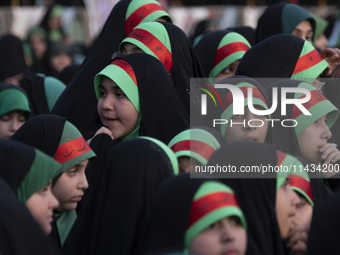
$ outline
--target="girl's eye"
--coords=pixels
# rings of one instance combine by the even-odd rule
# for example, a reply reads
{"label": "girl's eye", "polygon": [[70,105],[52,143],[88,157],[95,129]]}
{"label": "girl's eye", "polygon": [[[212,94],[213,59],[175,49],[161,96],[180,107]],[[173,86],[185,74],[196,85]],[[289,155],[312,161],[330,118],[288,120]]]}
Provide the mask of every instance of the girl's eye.
{"label": "girl's eye", "polygon": [[9,121],[10,119],[11,118],[7,115],[4,115],[0,117],[1,120],[4,121]]}
{"label": "girl's eye", "polygon": [[297,204],[297,208],[301,208],[306,204],[303,202],[301,202]]}
{"label": "girl's eye", "polygon": [[120,98],[125,97],[125,94],[121,91],[117,91],[116,94],[116,96]]}
{"label": "girl's eye", "polygon": [[231,224],[231,225],[236,226],[242,225],[240,218],[236,216],[232,216],[228,217]]}
{"label": "girl's eye", "polygon": [[106,96],[106,91],[100,90],[100,95],[101,97]]}
{"label": "girl's eye", "polygon": [[209,230],[214,229],[216,226],[216,222],[212,224],[205,229]]}
{"label": "girl's eye", "polygon": [[230,67],[228,67],[224,69],[223,72],[223,73],[227,73],[227,74],[231,72],[232,70],[232,68]]}
{"label": "girl's eye", "polygon": [[69,175],[70,175],[72,176],[76,174],[77,170],[76,169],[72,169],[68,171],[67,171]]}

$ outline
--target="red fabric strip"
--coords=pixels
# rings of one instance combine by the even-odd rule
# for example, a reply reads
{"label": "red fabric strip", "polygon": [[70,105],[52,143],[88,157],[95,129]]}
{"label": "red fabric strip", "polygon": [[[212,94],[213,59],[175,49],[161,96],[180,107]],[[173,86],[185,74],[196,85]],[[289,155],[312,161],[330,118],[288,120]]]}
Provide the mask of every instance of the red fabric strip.
{"label": "red fabric strip", "polygon": [[195,152],[199,154],[205,158],[207,160],[209,160],[211,156],[215,151],[215,149],[209,145],[203,142],[195,140],[184,140],[174,144],[171,148],[171,150],[175,152],[175,153],[181,151],[190,151]]}
{"label": "red fabric strip", "polygon": [[128,62],[122,59],[116,59],[112,61],[111,64],[114,65],[121,67],[131,78],[134,82],[137,87],[138,87],[137,81],[136,78],[134,71],[131,66]]}
{"label": "red fabric strip", "polygon": [[313,197],[311,185],[309,181],[304,178],[301,177],[301,176],[293,174],[292,173],[289,177],[289,183],[291,187],[295,187],[305,192],[311,200],[312,201],[313,201]]}
{"label": "red fabric strip", "polygon": [[149,3],[140,7],[131,14],[128,18],[125,23],[125,35],[129,35],[133,29],[134,28],[146,17],[150,14],[156,11],[164,11],[164,10],[161,5],[153,3]]}
{"label": "red fabric strip", "polygon": [[63,163],[89,151],[91,151],[91,149],[83,137],[79,137],[66,143],[59,146],[54,156],[55,160],[62,164]]}
{"label": "red fabric strip", "polygon": [[188,228],[192,226],[194,224],[200,219],[211,212],[220,208],[225,207],[234,206],[239,207],[239,205],[237,201],[235,196],[233,194],[226,192],[215,192],[204,196],[193,202],[191,209],[190,218]]}
{"label": "red fabric strip", "polygon": [[277,150],[276,149],[277,161],[277,166],[280,166],[286,157],[286,154],[284,152]]}
{"label": "red fabric strip", "polygon": [[249,48],[249,46],[244,43],[240,42],[235,42],[226,45],[217,50],[215,59],[213,64],[213,68],[214,67],[218,64],[224,59],[228,56],[236,52],[243,51],[247,51]]}
{"label": "red fabric strip", "polygon": [[[307,102],[302,104],[307,110],[313,106],[317,104],[322,101],[327,100],[319,90],[314,90],[312,91],[311,92],[311,99]],[[302,114],[301,110],[294,104],[292,110],[292,119],[295,119]],[[307,95],[303,95],[299,98],[305,98],[306,96]]]}
{"label": "red fabric strip", "polygon": [[[244,95],[244,98],[247,99],[248,97],[248,88],[252,88],[253,95],[252,96],[253,98],[257,98],[264,102],[267,106],[267,104],[266,100],[261,92],[258,88],[252,87],[242,87],[240,88]],[[226,96],[222,106],[222,112],[224,112],[232,103],[233,105],[233,97],[231,92],[229,91]]]}
{"label": "red fabric strip", "polygon": [[300,57],[297,62],[293,73],[294,74],[301,72],[308,69],[313,66],[317,64],[323,60],[322,56],[320,55],[316,49],[305,55]]}
{"label": "red fabric strip", "polygon": [[165,66],[169,73],[170,73],[173,63],[172,59],[172,55],[171,53],[163,43],[156,37],[154,35],[147,31],[142,29],[135,29],[129,34],[128,38],[133,38],[139,41],[149,48],[157,57],[163,64]]}

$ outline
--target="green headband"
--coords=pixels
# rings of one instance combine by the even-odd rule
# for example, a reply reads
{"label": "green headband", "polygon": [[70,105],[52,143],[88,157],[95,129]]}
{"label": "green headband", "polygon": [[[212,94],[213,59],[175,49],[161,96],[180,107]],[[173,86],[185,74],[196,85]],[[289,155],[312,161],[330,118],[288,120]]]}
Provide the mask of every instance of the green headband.
{"label": "green headband", "polygon": [[[244,47],[239,47],[235,46],[237,52],[231,51],[231,54],[227,55],[217,64],[213,67],[209,74],[209,77],[214,78],[227,67],[234,62],[241,59],[244,55],[246,52]],[[216,52],[216,55],[219,51],[218,50],[224,47],[233,43],[241,43],[247,45],[250,50],[251,46],[247,40],[241,35],[235,32],[230,32],[224,36],[220,42],[220,43]]]}
{"label": "green headband", "polygon": [[151,137],[141,136],[140,138],[146,139],[151,141],[158,145],[158,146],[162,148],[167,155],[171,163],[173,171],[175,175],[178,175],[179,171],[178,162],[176,157],[172,150],[165,144],[159,140]]}
{"label": "green headband", "polygon": [[220,145],[216,138],[209,132],[203,129],[194,128],[194,129],[185,130],[177,135],[169,142],[168,147],[173,150],[177,158],[184,156],[192,157],[193,158],[203,165],[206,165],[212,153],[218,149]]}
{"label": "green headband", "polygon": [[[294,72],[291,77],[291,79],[300,80],[305,81],[311,83],[328,67],[328,62],[324,59],[322,57],[316,50],[314,46],[308,41],[305,41],[301,52],[298,60],[295,67]],[[304,68],[299,68],[302,66]]]}
{"label": "green headband", "polygon": [[[229,121],[228,122],[230,121],[233,115],[233,104],[231,104],[222,112],[221,119],[225,119]],[[259,98],[253,96],[253,105],[257,105],[262,107],[266,110],[268,110],[268,107],[265,101],[264,101]],[[242,82],[238,84],[235,86],[241,88],[246,87],[250,87],[258,89],[263,97],[264,98],[263,94],[262,93],[257,87],[252,84],[248,82]],[[229,125],[221,125],[221,132],[225,137],[227,130],[227,126]],[[246,97],[244,97],[244,106],[248,106],[248,98]],[[271,116],[267,117],[270,118],[270,117]],[[232,92],[227,92],[230,93]]]}
{"label": "green headband", "polygon": [[[170,53],[172,53],[170,39],[168,33],[166,29],[161,23],[157,22],[149,22],[138,25],[133,29],[135,30],[140,29],[145,31],[151,34],[163,44]],[[145,45],[144,43],[137,39],[128,36],[120,43],[119,47],[119,51],[122,52],[124,42],[125,43],[130,43],[138,47],[143,51],[148,54],[151,55],[160,60],[159,57],[148,47],[152,47],[149,45]]]}
{"label": "green headband", "polygon": [[65,121],[64,127],[60,142],[54,157],[55,160],[62,164],[61,173],[63,173],[86,159],[90,159],[96,156],[87,143],[77,128],[72,124],[68,121]]}
{"label": "green headband", "polygon": [[[191,243],[195,237],[212,224],[226,217],[237,216],[240,220],[244,228],[247,228],[246,220],[239,206],[235,196],[233,190],[227,186],[221,183],[213,181],[207,181],[201,185],[194,196],[190,214],[189,225],[185,235],[184,247],[184,251],[188,251]],[[214,205],[211,207],[205,206],[203,211],[200,206],[203,202],[206,206],[207,204]]]}
{"label": "green headband", "polygon": [[[313,115],[305,115],[300,111],[293,107],[292,119],[296,120],[298,124],[294,127],[297,137],[310,125],[317,120],[327,114],[328,114],[326,122],[327,126],[330,128],[334,123],[338,117],[339,111],[331,102],[322,95],[322,93],[313,86],[305,82],[301,82],[298,86],[298,88],[302,88],[306,89],[311,92],[311,98],[308,103],[309,104],[305,107],[309,109],[306,109]],[[294,97],[295,99],[300,97],[304,94],[299,93],[295,93]]]}
{"label": "green headband", "polygon": [[21,91],[17,89],[13,89],[9,88],[4,90],[0,92],[0,116],[2,116],[13,111],[22,111],[26,113],[27,117],[30,117],[31,110],[30,110],[27,96]]}
{"label": "green headband", "polygon": [[35,156],[32,164],[29,170],[24,179],[21,183],[17,190],[19,200],[25,203],[33,194],[41,189],[47,185],[49,181],[56,177],[60,174],[61,165],[52,158],[39,150],[35,148]]}

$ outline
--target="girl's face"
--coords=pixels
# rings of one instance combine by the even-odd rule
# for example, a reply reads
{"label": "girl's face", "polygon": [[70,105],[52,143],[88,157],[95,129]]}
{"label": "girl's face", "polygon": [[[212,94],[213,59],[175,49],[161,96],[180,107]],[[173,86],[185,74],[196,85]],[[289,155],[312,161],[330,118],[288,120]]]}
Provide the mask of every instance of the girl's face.
{"label": "girl's face", "polygon": [[311,204],[302,196],[299,196],[299,201],[297,205],[297,213],[295,217],[295,222],[298,224],[310,225],[312,218],[313,212],[313,208]]}
{"label": "girl's face", "polygon": [[312,27],[310,22],[306,20],[305,20],[301,22],[293,29],[294,30],[290,33],[304,40],[308,41],[312,43],[313,33]]}
{"label": "girl's face", "polygon": [[229,254],[242,255],[246,253],[247,239],[246,231],[243,227],[238,217],[232,216],[221,219],[216,222],[203,231],[194,238],[190,245],[190,253],[204,255],[212,255]]}
{"label": "girl's face", "polygon": [[81,200],[85,190],[88,188],[88,184],[85,173],[85,170],[89,160],[86,159],[75,166],[64,172],[60,177],[55,184],[52,189],[53,194],[55,195],[59,202],[59,206],[57,207],[57,211],[61,213],[67,211],[73,210],[77,207],[77,203]]}
{"label": "girl's face", "polygon": [[39,34],[33,34],[30,39],[30,44],[34,52],[35,56],[39,59],[43,57],[46,52],[47,48],[47,44]]}
{"label": "girl's face", "polygon": [[65,53],[61,53],[63,52],[60,53],[56,55],[53,55],[50,59],[51,68],[56,72],[59,73],[65,68],[72,64],[73,62],[72,57]]}
{"label": "girl's face", "polygon": [[196,160],[196,159],[188,157],[189,156],[182,156],[178,158],[178,162],[179,170],[180,173],[186,173],[195,172],[195,167],[197,166],[201,166],[203,165]]}
{"label": "girl's face", "polygon": [[332,135],[326,123],[327,115],[326,115],[317,120],[306,128],[298,137],[298,140],[301,152],[304,158],[310,162],[310,163],[317,164],[321,161],[321,154],[319,150],[321,146],[325,145]]}
{"label": "girl's face", "polygon": [[34,193],[26,202],[26,206],[32,215],[33,217],[43,230],[45,234],[49,234],[52,230],[51,223],[53,220],[53,211],[59,204],[57,200],[51,191],[51,180],[50,183],[40,190]]}
{"label": "girl's face", "polygon": [[118,139],[122,137],[127,135],[133,131],[137,125],[139,119],[139,115],[137,111],[131,102],[124,93],[117,85],[117,84],[110,79],[104,76],[101,84],[99,88],[100,90],[100,97],[98,101],[97,108],[98,113],[101,119],[103,125],[106,125],[111,131],[115,139]]}
{"label": "girl's face", "polygon": [[134,53],[143,53],[145,52],[140,49],[140,48],[133,44],[129,43],[124,43],[123,45],[122,52],[125,56],[126,55]]}
{"label": "girl's face", "polygon": [[227,142],[247,141],[252,142],[258,142],[263,143],[265,140],[268,128],[268,121],[266,121],[267,117],[263,116],[256,115],[250,112],[249,108],[246,106],[244,109],[244,115],[234,115],[229,122],[225,137],[226,137]]}
{"label": "girl's face", "polygon": [[26,120],[26,115],[21,111],[13,111],[11,112],[6,114],[0,117],[0,139],[8,139],[23,125]]}
{"label": "girl's face", "polygon": [[289,229],[293,226],[293,222],[297,212],[296,207],[300,200],[295,192],[290,187],[288,179],[280,186],[276,193],[276,203],[275,207],[276,211],[276,215],[282,239],[283,239],[287,238]]}
{"label": "girl's face", "polygon": [[237,68],[240,61],[241,60],[237,60],[235,61],[228,66],[221,72],[217,75],[216,74],[215,81],[216,82],[224,78],[234,76]]}

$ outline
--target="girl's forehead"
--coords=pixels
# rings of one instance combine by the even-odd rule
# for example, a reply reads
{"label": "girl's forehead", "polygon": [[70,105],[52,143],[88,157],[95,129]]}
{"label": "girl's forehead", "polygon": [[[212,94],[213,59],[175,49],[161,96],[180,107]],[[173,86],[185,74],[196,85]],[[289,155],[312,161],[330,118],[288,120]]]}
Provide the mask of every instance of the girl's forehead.
{"label": "girl's forehead", "polygon": [[119,88],[119,86],[112,80],[108,77],[107,76],[103,76],[102,79],[100,86],[102,87],[109,88]]}

